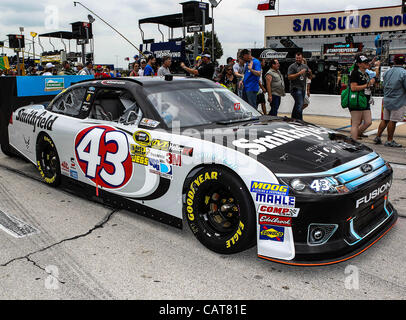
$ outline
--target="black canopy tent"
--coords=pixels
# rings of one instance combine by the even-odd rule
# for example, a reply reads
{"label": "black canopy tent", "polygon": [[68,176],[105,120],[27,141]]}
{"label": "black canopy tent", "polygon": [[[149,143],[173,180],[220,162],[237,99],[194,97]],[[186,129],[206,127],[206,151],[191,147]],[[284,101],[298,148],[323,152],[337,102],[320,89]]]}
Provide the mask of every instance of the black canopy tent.
{"label": "black canopy tent", "polygon": [[[141,32],[143,43],[145,43],[144,34],[144,33],[141,27],[142,24],[156,24],[158,25],[158,29],[162,36],[162,42],[164,42],[164,35],[160,29],[160,25],[162,25],[167,26],[170,30],[170,34],[169,38],[173,38],[173,29],[178,28],[183,28],[183,38],[187,37],[186,36],[186,32],[185,28],[186,26],[183,21],[183,14],[181,13],[177,13],[179,14],[174,14],[161,16],[153,17],[146,18],[139,20],[139,27]],[[209,18],[209,23],[207,24],[212,24],[212,18]]]}
{"label": "black canopy tent", "polygon": [[[39,44],[44,52],[44,49],[41,43],[40,38],[49,38],[49,41],[55,52],[55,48],[51,41],[51,38],[55,38],[61,40],[65,48],[66,52],[70,52],[70,40],[77,40],[81,38],[79,37],[72,32],[68,31],[58,31],[54,32],[46,33],[39,35]],[[69,42],[69,51],[67,49],[65,44],[62,40],[68,40]]]}

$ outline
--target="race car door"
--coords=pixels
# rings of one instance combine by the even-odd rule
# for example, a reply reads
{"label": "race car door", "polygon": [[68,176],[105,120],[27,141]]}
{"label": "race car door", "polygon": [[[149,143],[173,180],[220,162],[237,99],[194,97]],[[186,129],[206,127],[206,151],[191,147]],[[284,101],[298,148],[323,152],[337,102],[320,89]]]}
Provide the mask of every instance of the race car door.
{"label": "race car door", "polygon": [[151,164],[147,154],[149,150],[146,146],[151,142],[151,135],[149,130],[138,130],[138,126],[143,116],[142,111],[133,95],[128,90],[121,88],[100,88],[96,89],[90,87],[82,106],[82,112],[88,112],[88,118],[83,120],[81,128],[77,130],[74,139],[74,156],[77,163],[79,180],[83,179],[86,183],[94,185],[97,189],[101,189],[136,200],[145,200],[154,199],[161,194],[162,186],[167,184],[160,176],[153,174],[149,168]]}

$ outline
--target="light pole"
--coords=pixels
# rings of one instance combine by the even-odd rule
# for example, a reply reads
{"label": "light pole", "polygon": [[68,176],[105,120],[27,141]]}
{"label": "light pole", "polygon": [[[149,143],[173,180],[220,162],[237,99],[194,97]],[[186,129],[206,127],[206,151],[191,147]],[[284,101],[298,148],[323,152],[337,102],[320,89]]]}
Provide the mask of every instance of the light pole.
{"label": "light pole", "polygon": [[98,15],[91,10],[80,2],[74,1],[74,5],[75,7],[78,3],[80,5],[98,18],[103,22],[117,33],[132,46],[143,56],[145,57],[143,53],[127,38],[115,28]]}
{"label": "light pole", "polygon": [[37,35],[37,33],[35,32],[31,32],[30,35],[32,36],[33,48],[33,52],[34,66],[35,64],[35,38]]}
{"label": "light pole", "polygon": [[212,12],[212,57],[214,62],[216,61],[215,54],[215,44],[214,27],[214,8],[216,8],[222,1],[223,0],[216,1],[218,0],[209,0],[210,4],[211,2]]}

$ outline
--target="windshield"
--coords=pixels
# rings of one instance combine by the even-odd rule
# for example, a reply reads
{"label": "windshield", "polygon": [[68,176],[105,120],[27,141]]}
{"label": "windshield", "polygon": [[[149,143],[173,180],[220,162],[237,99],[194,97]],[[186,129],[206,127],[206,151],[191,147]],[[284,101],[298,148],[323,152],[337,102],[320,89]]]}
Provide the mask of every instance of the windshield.
{"label": "windshield", "polygon": [[178,121],[181,127],[195,126],[216,123],[224,124],[241,121],[249,120],[253,118],[257,118],[262,115],[247,103],[227,89],[222,87],[217,88],[186,88],[166,91],[155,92],[148,95],[148,98],[155,107],[158,112],[169,128],[173,127],[173,122]]}

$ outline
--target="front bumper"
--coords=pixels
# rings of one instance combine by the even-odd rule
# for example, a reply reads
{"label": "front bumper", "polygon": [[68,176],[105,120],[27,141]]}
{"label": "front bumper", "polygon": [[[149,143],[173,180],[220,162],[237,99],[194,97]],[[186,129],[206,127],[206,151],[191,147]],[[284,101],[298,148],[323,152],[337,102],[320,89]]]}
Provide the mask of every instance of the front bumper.
{"label": "front bumper", "polygon": [[[383,193],[376,196],[376,191],[382,187],[392,183],[393,170],[389,170],[355,191],[344,195],[296,197],[296,204],[300,209],[300,215],[292,220],[292,232],[295,256],[292,260],[275,259],[258,254],[259,258],[290,265],[314,266],[327,265],[342,262],[355,257],[368,249],[383,237],[394,225],[398,218],[397,212],[388,200],[389,189]],[[312,243],[311,233],[315,226],[328,226],[332,232],[331,237],[326,237],[326,241],[321,241],[317,244]],[[359,199],[369,200],[360,203]]]}

